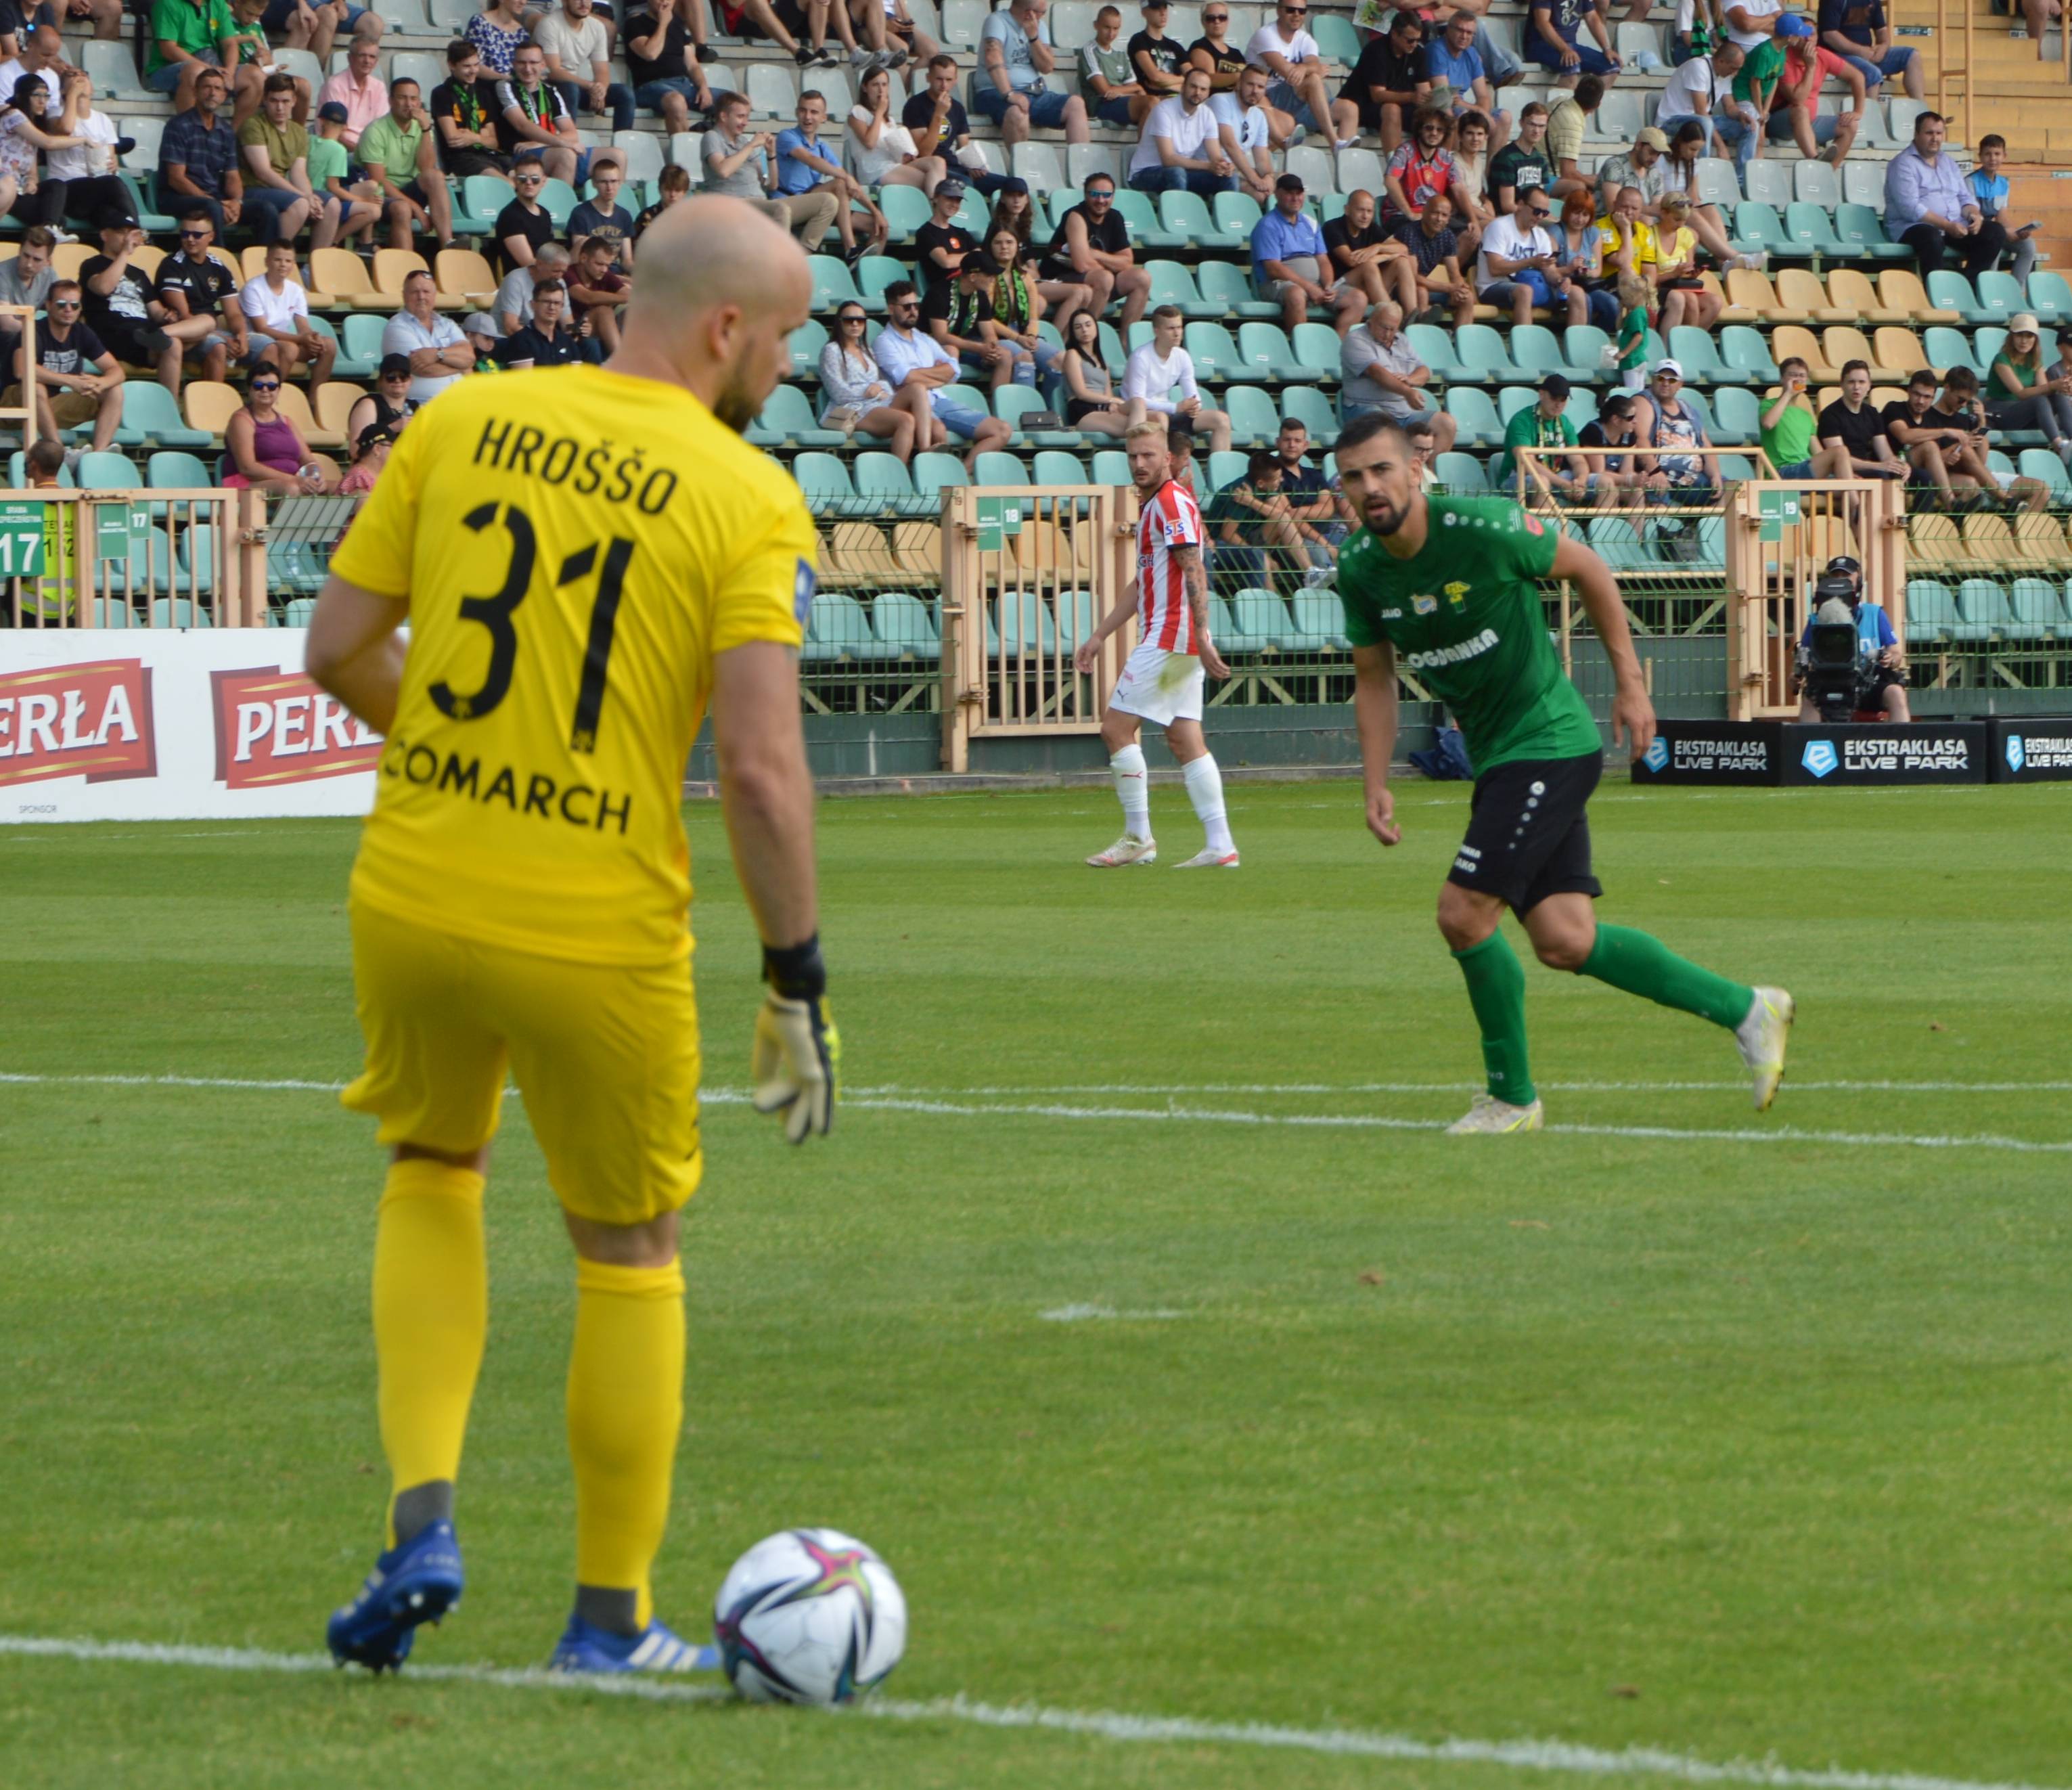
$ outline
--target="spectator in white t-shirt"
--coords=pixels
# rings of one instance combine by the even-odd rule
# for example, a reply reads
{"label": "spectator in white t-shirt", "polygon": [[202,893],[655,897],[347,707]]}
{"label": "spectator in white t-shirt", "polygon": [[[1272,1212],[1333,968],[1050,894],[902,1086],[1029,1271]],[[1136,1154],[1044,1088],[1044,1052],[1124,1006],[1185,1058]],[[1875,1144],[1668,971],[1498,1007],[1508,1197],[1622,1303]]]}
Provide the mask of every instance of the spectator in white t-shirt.
{"label": "spectator in white t-shirt", "polygon": [[1729,39],[1746,53],[1774,35],[1777,21],[1785,10],[1782,0],[1730,0],[1725,10]]}
{"label": "spectator in white t-shirt", "polygon": [[[1154,414],[1210,434],[1211,452],[1228,449],[1231,432],[1230,418],[1222,411],[1206,407],[1200,393],[1191,356],[1181,344],[1184,315],[1177,306],[1163,306],[1151,313],[1152,338],[1130,355],[1124,369],[1122,389],[1128,426],[1141,423]],[[1170,395],[1176,389],[1181,393],[1177,401]]]}
{"label": "spectator in white t-shirt", "polygon": [[1331,135],[1341,148],[1351,146],[1358,141],[1359,109],[1350,101],[1330,102],[1326,88],[1323,58],[1317,42],[1303,27],[1309,0],[1280,0],[1274,19],[1263,23],[1247,44],[1247,62],[1265,67],[1271,79],[1267,102],[1291,114],[1298,126],[1313,134]]}
{"label": "spectator in white t-shirt", "polygon": [[306,290],[296,278],[297,265],[293,245],[277,242],[267,249],[265,274],[248,282],[240,293],[239,307],[248,322],[250,345],[245,360],[248,368],[270,364],[286,378],[298,366],[307,364],[311,397],[331,375],[338,348],[335,340],[313,330]]}
{"label": "spectator in white t-shirt", "polygon": [[1579,325],[1587,320],[1587,299],[1581,288],[1571,283],[1568,272],[1557,265],[1547,224],[1555,213],[1546,194],[1538,188],[1519,190],[1513,212],[1494,218],[1483,233],[1478,263],[1477,284],[1482,302],[1499,307],[1511,306],[1515,325],[1530,323],[1534,307],[1567,304],[1568,323]]}
{"label": "spectator in white t-shirt", "polygon": [[1211,77],[1199,68],[1190,67],[1184,76],[1181,96],[1158,101],[1145,120],[1142,135],[1128,170],[1129,185],[1135,190],[1148,193],[1186,191],[1206,197],[1236,189],[1236,168],[1225,150],[1217,117],[1209,105]]}
{"label": "spectator in white t-shirt", "polygon": [[1264,206],[1271,203],[1276,172],[1272,154],[1288,146],[1288,139],[1275,136],[1272,113],[1265,105],[1269,79],[1265,70],[1256,64],[1248,66],[1239,78],[1234,93],[1213,93],[1208,104],[1218,119],[1222,145],[1235,167],[1239,188]]}
{"label": "spectator in white t-shirt", "polygon": [[1708,54],[1691,57],[1672,70],[1660,99],[1656,123],[1672,139],[1678,127],[1687,120],[1696,121],[1704,132],[1708,151],[1720,145],[1734,152],[1737,162],[1745,166],[1753,154],[1757,142],[1754,127],[1758,117],[1754,106],[1733,97],[1733,81],[1746,59],[1740,45],[1729,40]]}

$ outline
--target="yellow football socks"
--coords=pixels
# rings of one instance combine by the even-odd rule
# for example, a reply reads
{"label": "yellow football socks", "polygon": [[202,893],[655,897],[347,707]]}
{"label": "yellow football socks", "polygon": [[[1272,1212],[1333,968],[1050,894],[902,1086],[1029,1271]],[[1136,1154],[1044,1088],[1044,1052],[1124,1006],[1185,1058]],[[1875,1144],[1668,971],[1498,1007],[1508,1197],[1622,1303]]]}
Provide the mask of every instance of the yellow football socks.
{"label": "yellow football socks", "polygon": [[373,1315],[378,1363],[380,1426],[395,1492],[455,1479],[487,1327],[487,1285],[482,1204],[485,1183],[483,1175],[433,1160],[413,1158],[392,1164],[378,1210],[373,1283]]}
{"label": "yellow football socks", "polygon": [[682,1412],[682,1384],[685,1346],[684,1282],[679,1262],[651,1269],[611,1265],[578,1259],[576,1327],[567,1392],[567,1422],[577,1491],[578,1583],[583,1586],[633,1590],[635,1627],[644,1628],[652,1615],[649,1574],[666,1527],[674,1457]]}

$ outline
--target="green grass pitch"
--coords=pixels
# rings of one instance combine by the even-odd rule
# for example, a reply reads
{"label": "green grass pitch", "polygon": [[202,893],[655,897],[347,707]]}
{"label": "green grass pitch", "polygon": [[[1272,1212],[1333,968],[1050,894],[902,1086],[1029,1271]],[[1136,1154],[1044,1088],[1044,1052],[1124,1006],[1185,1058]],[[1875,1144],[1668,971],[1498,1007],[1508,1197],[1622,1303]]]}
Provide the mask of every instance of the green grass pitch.
{"label": "green grass pitch", "polygon": [[[738,1551],[788,1523],[848,1528],[887,1556],[913,1608],[896,1720],[615,1698],[475,1683],[0,1655],[0,1784],[78,1787],[616,1783],[795,1786],[1552,1786],[1585,1781],[1545,1759],[1391,1761],[1194,1735],[1155,1743],[985,1725],[915,1706],[939,1699],[1416,1737],[1536,1741],[2003,1784],[2072,1784],[2072,1418],[2066,1191],[2072,1180],[2072,787],[1881,793],[1634,792],[1614,776],[1593,808],[1605,911],[1733,975],[1789,986],[1800,1011],[1783,1095],[1757,1117],[1726,1035],[1585,981],[1527,969],[1548,1135],[1447,1140],[1478,1070],[1466,999],[1429,916],[1466,813],[1462,790],[1404,784],[1404,846],[1385,855],[1364,834],[1355,784],[1233,787],[1240,874],[1094,875],[1078,862],[1117,831],[1105,791],[835,802],[822,809],[824,928],[851,1093],[832,1140],[794,1152],[738,1103],[709,1108],[709,1173],[686,1230],[691,1320],[688,1410],[657,1607],[692,1631]],[[382,1495],[366,1294],[379,1165],[368,1126],[320,1091],[68,1080],[121,1076],[338,1083],[356,1066],[343,901],[354,826],[283,821],[0,831],[0,1633],[310,1654],[376,1545]],[[490,1190],[492,1333],[461,1484],[467,1603],[417,1651],[424,1664],[539,1665],[565,1618],[573,1551],[561,1405],[573,1276],[536,1152],[514,1100]],[[753,940],[712,808],[691,810],[708,1088],[738,1097],[754,1000]],[[1170,862],[1198,837],[1178,790],[1153,800]],[[1689,1780],[1668,1763],[1615,1779],[1642,1790]]]}

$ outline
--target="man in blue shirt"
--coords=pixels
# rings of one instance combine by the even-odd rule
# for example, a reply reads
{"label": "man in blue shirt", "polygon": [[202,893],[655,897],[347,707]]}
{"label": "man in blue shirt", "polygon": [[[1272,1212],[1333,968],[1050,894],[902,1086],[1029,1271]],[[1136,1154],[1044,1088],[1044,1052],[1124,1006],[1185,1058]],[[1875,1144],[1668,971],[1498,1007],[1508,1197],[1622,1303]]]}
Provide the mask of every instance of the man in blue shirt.
{"label": "man in blue shirt", "polygon": [[1864,76],[1868,88],[1875,89],[1881,81],[1897,75],[1903,77],[1906,95],[1916,100],[1923,97],[1925,79],[1920,55],[1914,47],[1896,46],[1883,0],[1820,0],[1817,17],[1819,45],[1843,56]]}
{"label": "man in blue shirt", "polygon": [[1355,326],[1365,307],[1364,294],[1335,280],[1320,227],[1305,209],[1305,187],[1299,175],[1283,174],[1276,182],[1274,208],[1263,214],[1251,236],[1252,274],[1255,289],[1260,298],[1281,302],[1283,327],[1291,331],[1305,319],[1311,304],[1330,308],[1334,326],[1342,338]]}
{"label": "man in blue shirt", "polygon": [[1916,117],[1912,142],[1887,164],[1884,224],[1889,239],[1913,249],[1923,280],[1944,266],[1946,254],[1960,257],[1967,279],[1994,267],[2008,241],[2004,225],[1985,216],[1955,158],[1946,152],[1947,124],[1942,115],[1927,109]]}
{"label": "man in blue shirt", "polygon": [[1043,30],[1050,0],[1013,0],[1013,6],[989,14],[980,34],[980,68],[973,81],[973,99],[979,109],[1001,127],[1003,141],[1009,146],[1027,139],[1032,125],[1064,130],[1068,143],[1084,143],[1090,138],[1084,103],[1078,95],[1049,87],[1045,77],[1054,72],[1055,56]]}
{"label": "man in blue shirt", "polygon": [[[1861,711],[1881,710],[1886,721],[1904,724],[1912,718],[1906,687],[1905,657],[1889,617],[1882,605],[1863,601],[1860,562],[1850,556],[1839,556],[1829,561],[1823,577],[1848,576],[1856,586],[1850,601],[1858,635],[1856,708]],[[1808,619],[1800,642],[1795,679],[1801,685],[1799,722],[1810,725],[1822,718],[1804,685],[1818,615],[1815,607],[1809,602]]]}
{"label": "man in blue shirt", "polygon": [[[1605,20],[1592,0],[1534,0],[1524,31],[1526,58],[1552,70],[1567,84],[1585,74],[1601,76],[1609,85],[1622,70],[1622,62],[1614,49]],[[1580,43],[1581,31],[1585,24],[1597,43],[1593,47]]]}
{"label": "man in blue shirt", "polygon": [[[1491,150],[1503,146],[1510,133],[1511,114],[1495,109],[1493,83],[1475,40],[1479,19],[1464,8],[1452,14],[1440,35],[1427,37],[1423,51],[1424,77],[1433,83],[1445,83],[1451,90],[1449,110],[1456,118],[1467,110],[1479,110],[1492,120]],[[1437,104],[1435,96],[1424,103]]]}
{"label": "man in blue shirt", "polygon": [[[827,113],[824,100],[816,89],[803,90],[795,111],[796,126],[779,134],[775,145],[777,195],[791,210],[793,234],[811,252],[824,237],[827,224],[832,221],[840,231],[845,260],[853,266],[865,254],[882,249],[890,234],[886,221],[860,183],[840,167],[837,151],[830,154],[817,134]],[[854,228],[854,210],[859,206],[871,219],[871,240],[859,245]]]}

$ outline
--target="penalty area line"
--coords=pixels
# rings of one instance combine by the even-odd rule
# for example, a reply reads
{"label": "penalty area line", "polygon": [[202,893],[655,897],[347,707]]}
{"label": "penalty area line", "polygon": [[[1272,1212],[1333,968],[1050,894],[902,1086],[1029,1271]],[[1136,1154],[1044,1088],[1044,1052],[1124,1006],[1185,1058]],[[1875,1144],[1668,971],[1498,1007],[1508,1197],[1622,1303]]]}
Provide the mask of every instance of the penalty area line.
{"label": "penalty area line", "polygon": [[[1643,1747],[1612,1751],[1553,1739],[1421,1739],[1412,1735],[1338,1727],[1315,1728],[989,1703],[961,1695],[922,1701],[874,1696],[841,1714],[841,1718],[962,1723],[997,1730],[1061,1733],[1125,1743],[1206,1744],[1322,1755],[1510,1768],[1603,1778],[1664,1778],[1687,1784],[1763,1786],[1773,1790],[2041,1790],[2041,1786],[1920,1774],[1790,1767],[1773,1759],[1717,1761]],[[0,1635],[0,1656],[187,1669],[251,1674],[316,1676],[335,1670],[328,1655],[280,1653],[256,1649]],[[731,1697],[725,1689],[635,1675],[603,1677],[477,1664],[413,1664],[406,1680],[479,1684],[510,1690],[600,1694],[659,1702],[714,1703]]]}

